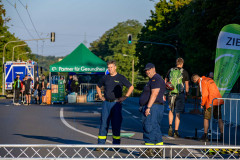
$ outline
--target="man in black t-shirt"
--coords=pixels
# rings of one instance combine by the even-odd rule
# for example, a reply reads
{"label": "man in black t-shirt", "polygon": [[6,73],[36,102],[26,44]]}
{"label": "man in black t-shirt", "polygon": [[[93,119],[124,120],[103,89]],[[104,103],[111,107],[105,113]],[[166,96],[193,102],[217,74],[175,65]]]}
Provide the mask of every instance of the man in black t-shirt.
{"label": "man in black t-shirt", "polygon": [[27,75],[25,77],[25,82],[24,80],[25,85],[25,89],[26,99],[26,105],[30,105],[31,99],[31,86],[33,78]]}
{"label": "man in black t-shirt", "polygon": [[[173,83],[178,83],[176,87],[174,88],[176,92],[174,92],[170,91],[168,96],[169,108],[169,126],[168,135],[171,136],[175,135],[174,136],[175,138],[179,138],[180,137],[178,131],[179,126],[180,122],[180,113],[184,113],[185,97],[184,89],[186,93],[186,95],[188,95],[189,89],[189,76],[186,70],[183,69],[184,61],[182,58],[178,58],[176,61],[176,65],[178,65],[174,68],[171,68],[168,72],[165,79],[165,83],[169,82],[169,81]],[[174,114],[173,116],[174,109],[176,114],[175,121],[175,128],[174,135],[173,133],[172,125]],[[181,73],[180,76],[176,76],[176,73]]]}
{"label": "man in black t-shirt", "polygon": [[[145,67],[145,71],[147,76],[149,77],[149,81],[145,86],[139,100],[139,103],[142,108],[141,112],[143,113],[142,124],[143,122],[143,138],[145,142],[145,145],[163,145],[163,142],[161,129],[161,125],[160,125],[162,120],[164,111],[163,98],[164,93],[166,89],[164,80],[163,79],[160,75],[156,73],[155,67],[153,63],[148,63]],[[161,152],[157,149],[154,150],[150,148],[145,151],[145,154],[149,157],[158,156],[163,152]],[[160,154],[158,155],[154,155],[154,153]]]}
{"label": "man in black t-shirt", "polygon": [[[108,75],[103,76],[97,85],[96,89],[100,99],[103,101],[103,106],[101,114],[101,119],[99,133],[98,140],[98,144],[105,144],[107,136],[110,120],[112,125],[113,139],[113,144],[120,144],[120,134],[122,119],[122,107],[121,103],[128,97],[129,97],[132,92],[134,88],[130,82],[122,75],[117,73],[116,68],[116,62],[114,61],[109,61],[107,65],[108,65],[108,70],[110,74]],[[129,88],[125,96],[122,96],[122,90],[123,86],[125,86]],[[101,87],[104,86],[104,97],[102,96],[101,91]]]}

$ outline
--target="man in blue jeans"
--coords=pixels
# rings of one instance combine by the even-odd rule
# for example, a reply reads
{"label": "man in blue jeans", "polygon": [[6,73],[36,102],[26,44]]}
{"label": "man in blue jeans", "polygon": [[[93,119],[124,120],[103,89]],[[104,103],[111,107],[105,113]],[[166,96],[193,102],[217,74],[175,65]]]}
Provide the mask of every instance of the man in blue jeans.
{"label": "man in blue jeans", "polygon": [[[164,93],[166,89],[164,81],[160,75],[156,73],[155,67],[153,63],[148,63],[145,67],[145,71],[147,76],[149,77],[149,81],[145,86],[141,95],[139,101],[140,106],[143,106],[142,110],[143,116],[142,122],[143,124],[143,138],[145,142],[145,145],[163,145],[163,142],[161,128],[161,123],[163,116],[164,111],[163,98]],[[141,155],[147,155],[148,157],[152,157],[161,156],[162,158],[162,151],[159,150],[161,149],[154,149],[149,148]]]}
{"label": "man in blue jeans", "polygon": [[[116,68],[117,70],[116,62],[114,61],[110,61],[107,63],[108,67],[109,75],[107,75],[103,76],[97,85],[96,89],[100,99],[103,101],[103,109],[102,107],[100,126],[98,140],[98,144],[105,144],[107,137],[107,136],[108,131],[110,120],[112,125],[113,139],[113,144],[120,144],[120,134],[122,119],[122,105],[121,103],[128,97],[129,97],[132,92],[134,88],[130,82],[122,75],[118,73],[117,74]],[[122,96],[122,91],[123,85],[127,87],[129,89],[128,90],[125,96]],[[104,97],[102,96],[101,89],[102,86],[104,86]],[[99,150],[101,149],[97,149],[95,150]]]}

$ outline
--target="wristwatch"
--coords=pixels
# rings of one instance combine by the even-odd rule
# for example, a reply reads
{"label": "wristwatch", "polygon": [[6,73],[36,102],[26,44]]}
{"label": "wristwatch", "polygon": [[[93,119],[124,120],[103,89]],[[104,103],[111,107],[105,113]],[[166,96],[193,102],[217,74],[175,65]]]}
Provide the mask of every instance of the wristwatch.
{"label": "wristwatch", "polygon": [[151,107],[147,107],[147,109],[151,109]]}

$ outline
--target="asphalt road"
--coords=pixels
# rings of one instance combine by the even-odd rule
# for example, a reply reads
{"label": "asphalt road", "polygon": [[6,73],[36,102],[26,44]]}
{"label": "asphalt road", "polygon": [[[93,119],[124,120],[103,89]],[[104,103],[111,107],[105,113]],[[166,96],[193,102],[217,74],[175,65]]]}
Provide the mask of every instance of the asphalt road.
{"label": "asphalt road", "polygon": [[[22,105],[18,106],[13,106],[11,100],[0,99],[0,144],[96,144],[97,142],[101,109],[101,103],[91,104],[64,104],[66,105],[57,104],[46,106],[42,106],[34,104],[27,106]],[[203,118],[201,115],[197,115],[186,113],[182,114],[181,118],[181,122],[179,130],[182,138],[175,139],[175,138],[167,136],[168,126],[168,121],[167,108],[166,106],[162,124],[162,128],[164,143],[170,145],[174,144],[183,145],[205,145],[205,142],[201,142],[197,140],[187,139],[184,137],[193,137],[195,134],[195,128],[197,128],[199,138],[202,134],[203,123],[202,125]],[[130,98],[123,103],[123,118],[122,131],[123,137],[121,140],[121,144],[143,144],[142,135],[141,113],[138,110],[138,105],[136,100]],[[112,139],[111,134],[111,127],[109,130],[109,134],[107,143],[111,144]]]}

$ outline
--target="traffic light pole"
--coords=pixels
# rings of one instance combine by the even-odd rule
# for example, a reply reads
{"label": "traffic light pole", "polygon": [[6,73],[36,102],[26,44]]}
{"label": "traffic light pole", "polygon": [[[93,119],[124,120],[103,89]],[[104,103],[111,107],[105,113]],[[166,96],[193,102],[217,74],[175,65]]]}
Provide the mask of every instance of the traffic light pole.
{"label": "traffic light pole", "polygon": [[[163,45],[171,47],[175,49],[176,53],[176,57],[178,58],[178,52],[177,47],[171,44],[163,43],[154,42],[148,41],[136,41],[138,42],[152,44]],[[133,39],[132,41],[134,41]]]}

